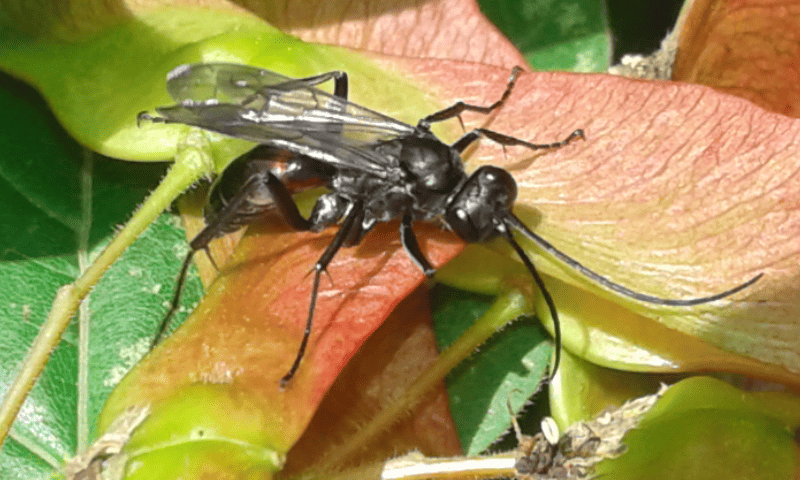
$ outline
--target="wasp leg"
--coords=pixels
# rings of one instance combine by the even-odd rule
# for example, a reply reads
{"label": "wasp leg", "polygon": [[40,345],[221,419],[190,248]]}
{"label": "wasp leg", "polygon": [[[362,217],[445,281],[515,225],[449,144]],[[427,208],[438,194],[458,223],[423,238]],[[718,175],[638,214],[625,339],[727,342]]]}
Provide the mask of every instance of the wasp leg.
{"label": "wasp leg", "polygon": [[427,116],[418,122],[418,128],[428,129],[432,123],[443,121],[456,117],[461,121],[460,115],[466,111],[488,114],[499,108],[506,102],[512,91],[518,76],[522,69],[518,66],[513,69],[508,83],[506,89],[499,100],[488,106],[483,106],[468,104],[460,101],[447,108]]}
{"label": "wasp leg", "polygon": [[348,238],[344,241],[344,246],[349,247],[356,246],[360,244],[364,238],[372,229],[376,223],[372,222],[366,223],[363,215],[361,216],[356,226],[352,230]]}
{"label": "wasp leg", "polygon": [[169,309],[162,320],[156,335],[151,343],[151,349],[155,347],[161,340],[168,327],[172,317],[179,307],[181,296],[184,289],[188,268],[196,251],[207,248],[210,241],[222,235],[230,224],[234,222],[240,208],[246,203],[252,192],[257,186],[257,179],[251,178],[239,191],[232,201],[225,206],[217,217],[198,234],[190,243],[190,250],[185,259],[177,279],[177,286]]}
{"label": "wasp leg", "polygon": [[[268,189],[285,220],[295,229],[303,231],[311,229],[311,223],[301,215],[284,184],[272,172],[266,171],[251,176],[233,198],[205,228],[190,242],[190,251],[183,264],[177,280],[177,284],[170,308],[163,318],[157,334],[151,343],[151,349],[155,347],[161,340],[168,327],[172,317],[179,307],[182,293],[184,288],[189,265],[196,251],[208,248],[209,243],[214,239],[230,231],[230,226],[236,225],[244,207],[248,206],[249,201],[260,188],[264,187]],[[247,214],[253,214],[250,208]]]}
{"label": "wasp leg", "polygon": [[450,119],[454,117],[460,117],[461,113],[467,111],[488,114],[502,106],[510,95],[518,76],[521,71],[521,67],[514,67],[508,83],[506,89],[499,100],[488,106],[483,106],[468,104],[460,101],[449,107],[429,115],[418,122],[418,127],[425,128],[429,127],[431,123],[438,122]]}
{"label": "wasp leg", "polygon": [[557,149],[567,145],[578,138],[585,139],[584,133],[582,129],[578,129],[571,133],[568,137],[561,141],[547,144],[535,144],[513,137],[490,130],[484,129],[475,129],[463,136],[451,146],[460,153],[464,151],[470,144],[482,137],[485,137],[503,146],[520,146],[534,150],[539,149]]}
{"label": "wasp leg", "polygon": [[163,318],[156,335],[151,342],[150,349],[151,350],[159,343],[168,327],[172,317],[179,307],[180,301],[185,284],[187,272],[196,250],[190,250],[185,258],[177,279],[177,284],[170,308]]}
{"label": "wasp leg", "polygon": [[268,171],[264,173],[264,184],[269,190],[282,216],[295,230],[302,231],[306,231],[311,229],[311,222],[307,219],[303,217],[293,200],[285,185],[271,172]]}
{"label": "wasp leg", "polygon": [[415,234],[412,228],[412,220],[410,214],[404,214],[400,229],[400,233],[401,241],[406,252],[411,259],[422,271],[427,277],[431,277],[435,274],[436,270],[425,257],[420,248]]}
{"label": "wasp leg", "polygon": [[296,373],[304,356],[310,336],[313,323],[313,319],[322,271],[324,272],[334,256],[343,245],[346,239],[351,235],[353,228],[357,226],[358,219],[363,218],[364,212],[364,205],[362,200],[357,200],[352,206],[340,228],[329,245],[314,266],[314,277],[307,319],[303,336],[295,359],[289,370],[280,380],[280,387],[285,388]]}

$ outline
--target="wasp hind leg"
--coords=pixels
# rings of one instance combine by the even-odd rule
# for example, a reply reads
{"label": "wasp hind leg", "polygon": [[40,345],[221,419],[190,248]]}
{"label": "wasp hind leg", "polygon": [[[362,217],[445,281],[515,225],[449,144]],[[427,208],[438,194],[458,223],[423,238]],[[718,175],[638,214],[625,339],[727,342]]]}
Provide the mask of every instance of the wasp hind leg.
{"label": "wasp hind leg", "polygon": [[[311,230],[311,223],[301,215],[284,184],[271,172],[267,171],[252,175],[236,194],[213,219],[190,243],[190,250],[185,259],[177,279],[177,284],[171,304],[160,325],[157,333],[151,343],[151,349],[155,347],[162,339],[169,326],[171,319],[180,306],[181,297],[184,289],[189,267],[195,253],[202,249],[208,251],[209,242],[233,230],[242,226],[243,212],[246,208],[248,218],[253,215],[253,204],[249,201],[258,190],[267,187],[284,219],[294,228],[301,231]],[[266,211],[270,206],[265,204],[262,208]]]}
{"label": "wasp hind leg", "polygon": [[417,239],[412,227],[412,220],[410,214],[404,214],[400,229],[401,242],[407,254],[427,277],[431,277],[436,273],[436,269],[429,262],[420,249]]}
{"label": "wasp hind leg", "polygon": [[353,234],[353,230],[358,227],[358,222],[364,215],[364,203],[360,200],[353,203],[344,221],[334,237],[314,266],[314,276],[307,318],[303,336],[294,361],[288,371],[280,380],[281,389],[285,389],[298,370],[306,351],[313,325],[313,320],[319,288],[321,274],[325,271],[335,255],[345,243],[348,238]]}

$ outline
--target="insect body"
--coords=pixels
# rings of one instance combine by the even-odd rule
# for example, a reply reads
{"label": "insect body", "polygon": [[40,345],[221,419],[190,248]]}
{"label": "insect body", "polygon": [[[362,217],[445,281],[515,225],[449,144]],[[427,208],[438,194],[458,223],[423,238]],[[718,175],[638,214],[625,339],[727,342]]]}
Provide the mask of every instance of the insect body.
{"label": "insect body", "polygon": [[[245,170],[239,189],[212,212],[208,225],[190,244],[192,250],[184,263],[169,318],[177,307],[182,284],[194,251],[205,248],[212,239],[259,218],[267,211],[276,208],[295,229],[317,231],[338,224],[339,230],[314,267],[314,278],[305,331],[295,361],[280,383],[286,386],[299,367],[309,340],[321,275],[341,247],[357,245],[377,223],[400,219],[400,238],[408,255],[428,277],[436,271],[420,250],[413,228],[414,222],[437,219],[466,242],[482,242],[497,237],[505,238],[523,261],[543,295],[553,321],[556,350],[553,373],[558,369],[561,335],[556,307],[538,272],[512,234],[516,230],[565,263],[609,289],[641,301],[665,305],[688,306],[717,300],[742,290],[757,280],[760,275],[730,290],[708,297],[682,300],[664,299],[635,292],[586,268],[528,229],[511,211],[518,191],[512,175],[500,168],[486,165],[467,175],[460,154],[481,136],[504,146],[519,146],[531,149],[556,149],[584,136],[583,130],[576,130],[562,141],[546,144],[535,144],[486,129],[471,130],[450,146],[442,142],[430,130],[431,124],[457,117],[466,111],[488,114],[502,106],[511,93],[520,70],[514,69],[504,94],[489,107],[459,103],[421,119],[415,127],[347,101],[348,79],[344,72],[332,72],[297,80],[268,71],[243,65],[215,63],[180,66],[168,74],[167,89],[178,105],[157,108],[160,118],[143,112],[138,118],[159,122],[188,124],[261,144],[244,159]],[[318,199],[308,220],[301,216],[284,182],[313,178],[331,189]],[[258,156],[272,157],[278,152],[285,157],[286,170],[278,174],[256,162]],[[319,83],[334,80],[333,96],[316,88]]]}

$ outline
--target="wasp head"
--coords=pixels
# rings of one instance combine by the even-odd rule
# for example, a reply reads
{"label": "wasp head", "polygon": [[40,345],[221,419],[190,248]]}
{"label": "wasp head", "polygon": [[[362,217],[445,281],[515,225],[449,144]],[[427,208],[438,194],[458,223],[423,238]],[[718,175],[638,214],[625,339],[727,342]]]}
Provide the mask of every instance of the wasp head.
{"label": "wasp head", "polygon": [[496,222],[506,214],[512,207],[517,195],[517,188],[515,180],[508,172],[500,168],[492,166],[483,166],[474,172],[465,182],[461,188],[448,204],[445,215],[445,220],[452,230],[468,243],[480,242],[491,238],[497,235]]}

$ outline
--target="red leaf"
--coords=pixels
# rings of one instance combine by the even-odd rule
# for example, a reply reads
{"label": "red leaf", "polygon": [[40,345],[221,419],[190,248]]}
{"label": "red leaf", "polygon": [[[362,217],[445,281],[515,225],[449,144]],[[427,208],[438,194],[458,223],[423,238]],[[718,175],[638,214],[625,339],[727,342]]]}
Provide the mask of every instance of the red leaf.
{"label": "red leaf", "polygon": [[[796,382],[800,371],[798,277],[800,218],[797,214],[799,123],[700,86],[634,81],[613,77],[542,73],[523,75],[505,109],[492,121],[491,129],[536,142],[558,141],[578,127],[586,130],[587,140],[557,151],[535,154],[511,148],[506,158],[501,149],[485,142],[470,160],[471,169],[488,161],[511,169],[521,188],[517,212],[543,236],[587,266],[630,288],[654,295],[682,298],[714,294],[764,272],[762,281],[732,299],[699,308],[668,309],[637,303],[601,289],[547,256],[535,259],[545,272],[626,306],[638,314],[727,350],[764,362],[758,374]],[[154,399],[178,385],[235,375],[235,384],[273,415],[281,449],[288,448],[298,438],[346,362],[392,310],[423,278],[399,246],[395,225],[387,225],[370,234],[362,246],[341,251],[329,268],[334,284],[324,279],[310,349],[289,390],[279,393],[277,382],[291,364],[305,317],[312,280],[305,275],[332,237],[329,230],[320,235],[279,232],[247,237],[190,322],[153,355],[128,382],[140,382],[132,390]],[[457,99],[479,104],[494,102],[508,80],[508,69],[453,61],[375,57],[376,64],[432,92],[436,102],[445,105]],[[432,264],[441,265],[457,251],[461,243],[433,228],[419,234]],[[486,121],[484,116],[466,116],[467,129]],[[451,130],[444,138],[458,137],[459,132]],[[586,350],[603,348],[590,342]],[[588,306],[595,298],[587,293]]]}
{"label": "red leaf", "polygon": [[[556,141],[578,127],[586,129],[587,141],[534,157],[528,152],[511,149],[505,161],[501,150],[484,142],[469,166],[488,161],[513,168],[520,187],[519,212],[546,238],[594,270],[641,292],[680,298],[715,293],[764,272],[763,280],[731,300],[700,308],[666,309],[638,304],[599,289],[569,269],[545,257],[536,259],[544,271],[630,307],[636,312],[723,348],[766,362],[761,373],[792,382],[798,370],[798,247],[800,223],[792,193],[797,191],[798,121],[766,112],[749,103],[699,86],[635,81],[612,77],[541,73],[523,75],[507,106],[493,122],[492,129],[534,141]],[[219,369],[236,373],[236,384],[273,413],[286,448],[296,440],[348,358],[423,277],[401,249],[394,224],[386,224],[372,232],[361,247],[342,250],[329,268],[334,284],[323,279],[310,350],[288,391],[280,393],[276,384],[291,363],[305,319],[311,282],[306,273],[331,239],[332,230],[318,235],[275,231],[246,237],[194,316],[135,373],[142,390],[175,389],[174,383],[214,377]],[[404,72],[411,81],[436,83],[440,98],[485,103],[495,98],[507,80],[508,70],[458,62],[387,59],[382,64]],[[441,265],[460,248],[461,242],[433,227],[420,231],[423,247],[434,265]],[[530,222],[531,206],[541,211],[541,223]],[[469,116],[467,125],[483,118]]]}
{"label": "red leaf", "polygon": [[[410,262],[400,244],[394,225],[380,225],[360,247],[342,249],[328,268],[334,285],[324,278],[320,289],[311,340],[300,370],[284,392],[279,387],[279,381],[293,361],[303,332],[310,297],[311,281],[308,273],[335,233],[331,229],[320,234],[288,232],[284,227],[267,229],[253,228],[240,242],[235,252],[190,319],[131,373],[115,391],[113,395],[156,403],[198,383],[225,383],[231,391],[242,392],[256,409],[269,412],[279,451],[287,451],[304,430],[331,385],[361,344],[376,330],[392,311],[424,279],[417,267]],[[462,246],[451,237],[435,228],[421,228],[423,249],[434,264],[441,264]],[[431,315],[422,311],[423,319]]]}
{"label": "red leaf", "polygon": [[411,385],[437,358],[438,354],[430,325],[430,317],[427,288],[423,287],[417,289],[400,303],[375,333],[371,335],[339,375],[302,436],[289,452],[287,465],[282,474],[288,477],[303,471],[320,471],[321,465],[329,464],[361,466],[374,462],[379,464],[400,452],[418,450],[426,455],[444,456],[461,455],[461,450],[449,412],[449,400],[443,387],[427,396],[421,407],[416,407],[389,429],[377,440],[362,446],[358,455],[349,458],[341,456],[341,447],[355,441],[363,428],[383,410],[391,407]]}
{"label": "red leaf", "polygon": [[476,2],[469,0],[444,0],[432,2],[400,2],[393,0],[374,2],[334,2],[319,0],[311,2],[290,2],[284,10],[272,9],[254,10],[254,12],[275,26],[308,42],[336,45],[377,54],[407,57],[419,59],[426,58],[446,59],[480,63],[509,68],[518,65],[526,65],[524,58],[505,36],[484,16]]}
{"label": "red leaf", "polygon": [[[764,277],[755,285],[729,299],[692,308],[657,308],[603,290],[572,270],[546,256],[536,259],[544,271],[621,304],[635,313],[744,358],[722,369],[794,383],[800,382],[800,302],[796,302],[799,285],[800,221],[796,191],[800,190],[798,121],[765,111],[745,101],[700,86],[666,82],[647,82],[597,75],[535,73],[522,75],[506,106],[491,123],[491,129],[538,143],[559,140],[578,127],[586,131],[587,140],[559,150],[534,154],[517,149],[504,150],[485,141],[468,161],[471,170],[486,162],[511,169],[520,189],[516,210],[537,232],[586,266],[637,291],[668,298],[693,298],[722,292],[763,273]],[[493,101],[508,75],[506,70],[458,62],[391,59],[382,62],[421,84],[435,85],[439,96],[483,105]],[[590,340],[582,336],[567,340],[568,346],[599,361],[629,363],[631,369],[649,368],[632,358],[611,358],[619,353],[603,340]],[[661,369],[720,368],[723,359],[708,356],[708,350],[677,348],[675,357],[662,359]],[[638,349],[664,350],[663,339],[655,333],[652,338],[630,337]],[[616,332],[614,316],[590,321]],[[484,118],[472,115],[466,119],[468,130]],[[586,297],[586,310],[592,312],[591,297]]]}

